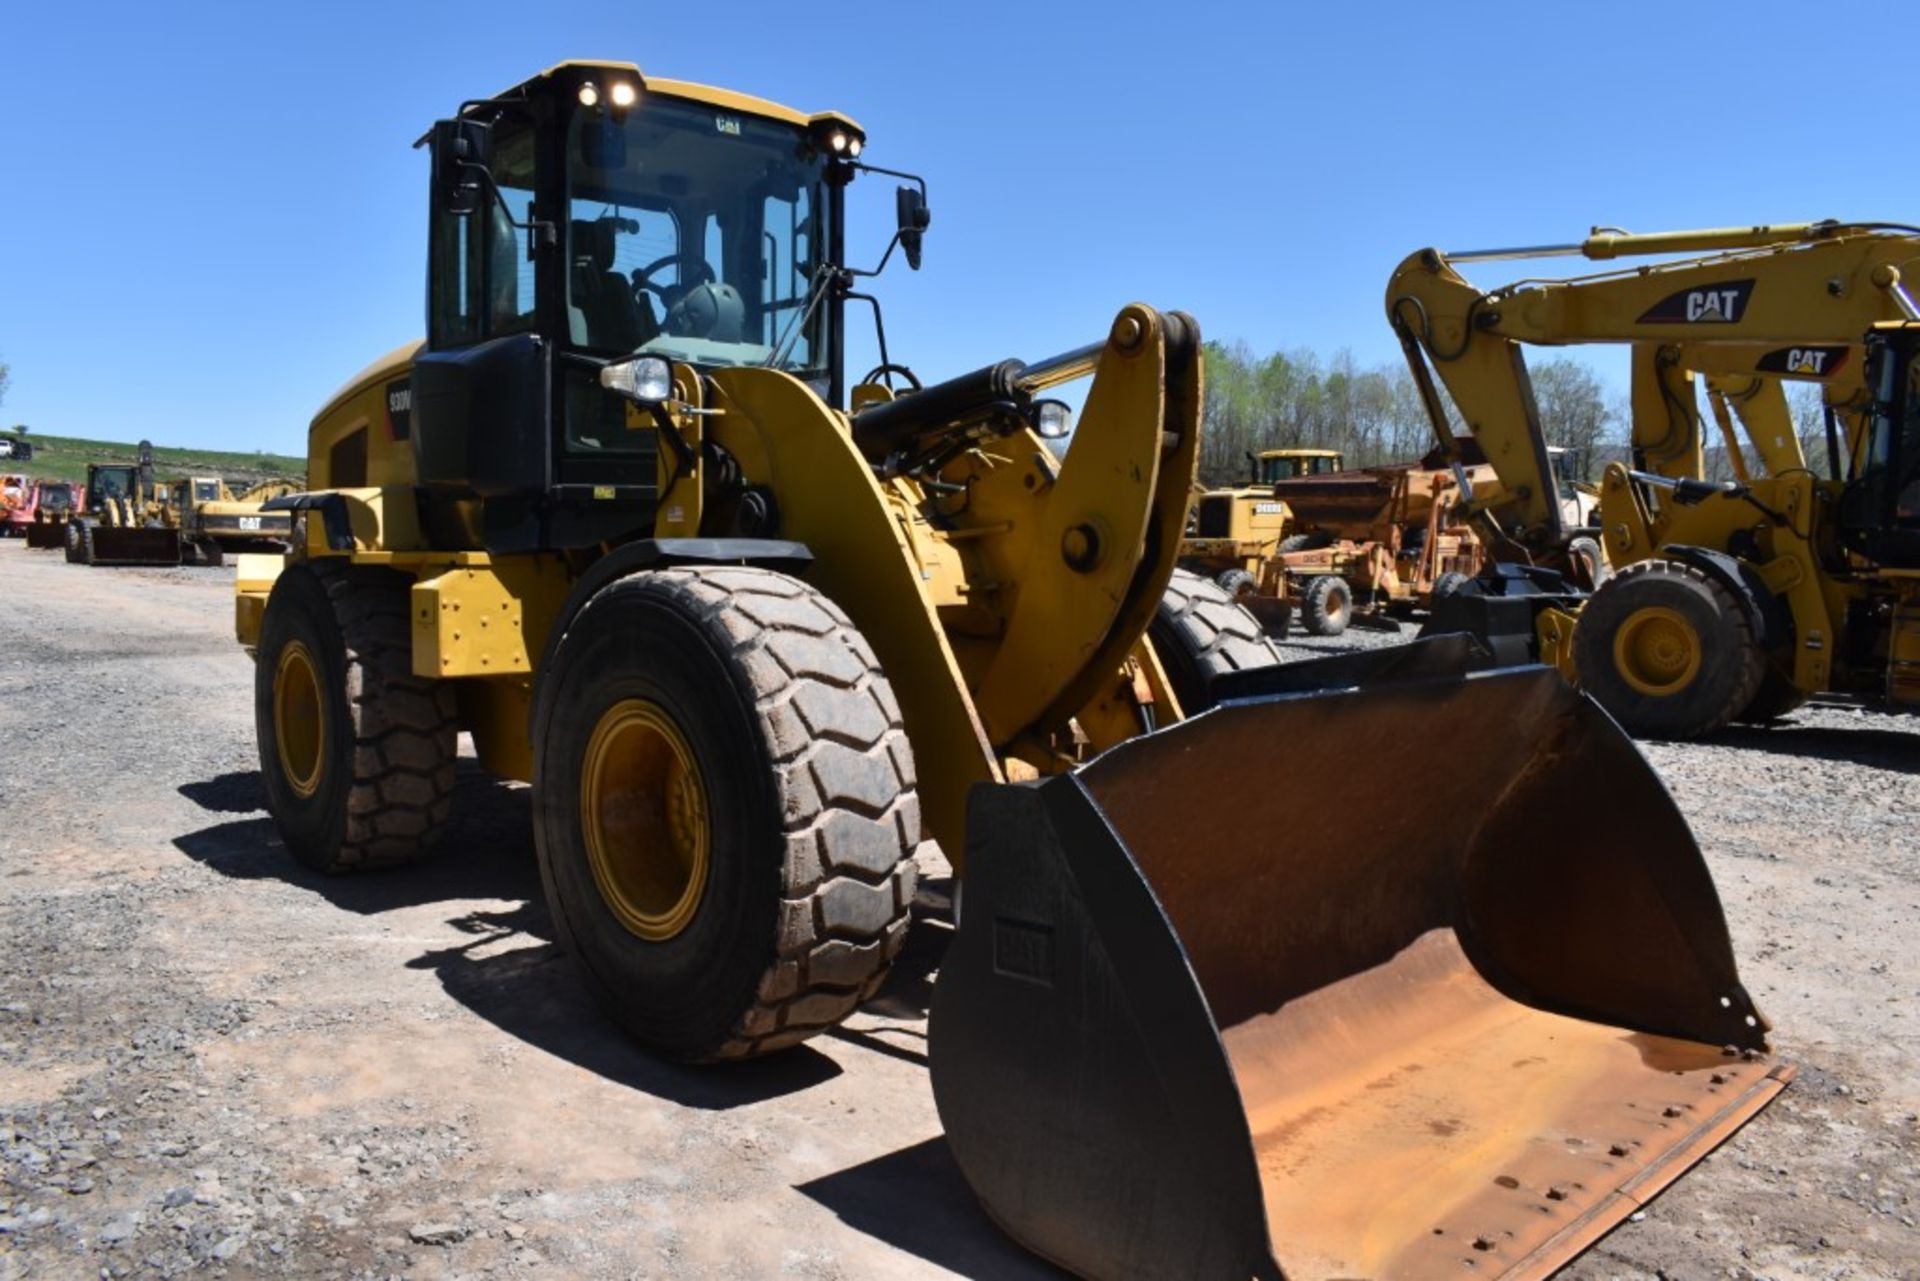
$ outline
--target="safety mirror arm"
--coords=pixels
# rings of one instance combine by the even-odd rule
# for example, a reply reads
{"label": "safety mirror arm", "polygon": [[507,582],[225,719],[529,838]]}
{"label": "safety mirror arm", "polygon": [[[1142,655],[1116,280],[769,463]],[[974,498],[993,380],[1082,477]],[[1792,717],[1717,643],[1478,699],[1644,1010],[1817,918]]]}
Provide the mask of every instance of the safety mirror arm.
{"label": "safety mirror arm", "polygon": [[913,186],[898,188],[896,199],[897,228],[875,268],[865,270],[847,267],[842,269],[849,278],[875,277],[882,273],[896,248],[903,249],[910,268],[917,271],[920,266],[922,238],[930,223],[927,185],[923,177],[902,171],[896,171],[856,161],[849,161],[845,163],[847,170],[857,170],[906,180]]}

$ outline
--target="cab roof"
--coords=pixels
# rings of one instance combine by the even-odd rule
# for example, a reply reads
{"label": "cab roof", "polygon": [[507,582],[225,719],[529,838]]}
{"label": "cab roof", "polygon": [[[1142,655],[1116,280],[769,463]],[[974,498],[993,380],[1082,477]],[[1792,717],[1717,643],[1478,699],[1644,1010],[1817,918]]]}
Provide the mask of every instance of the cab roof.
{"label": "cab roof", "polygon": [[533,93],[553,77],[580,71],[631,75],[644,91],[703,103],[726,110],[805,127],[824,122],[838,123],[863,136],[865,131],[851,118],[839,112],[806,113],[759,97],[693,82],[646,77],[637,65],[630,62],[587,59],[569,59],[547,68],[495,96],[500,99]]}

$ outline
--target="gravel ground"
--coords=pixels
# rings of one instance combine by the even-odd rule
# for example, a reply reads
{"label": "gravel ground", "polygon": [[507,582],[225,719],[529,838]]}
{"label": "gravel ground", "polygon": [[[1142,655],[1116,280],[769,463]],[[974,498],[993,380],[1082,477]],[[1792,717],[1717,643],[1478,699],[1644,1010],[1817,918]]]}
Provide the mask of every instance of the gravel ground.
{"label": "gravel ground", "polygon": [[[478,1277],[1057,1276],[1009,1244],[977,1210],[947,1155],[924,1077],[924,1013],[945,927],[923,922],[888,990],[840,1032],[773,1060],[694,1072],[663,1066],[630,1050],[581,997],[539,904],[525,792],[464,768],[446,854],[399,873],[329,881],[297,870],[259,808],[248,662],[231,641],[230,571],[85,570],[0,542],[0,1042],[0,1279],[95,1276]],[[1920,1277],[1919,887],[1913,874],[1920,746],[1913,719],[1821,705],[1770,731],[1739,731],[1709,744],[1647,747],[1698,833],[1725,901],[1744,975],[1801,1075],[1782,1100],[1564,1275],[1578,1277]],[[1291,657],[1404,638],[1357,629],[1339,641],[1291,641]]]}

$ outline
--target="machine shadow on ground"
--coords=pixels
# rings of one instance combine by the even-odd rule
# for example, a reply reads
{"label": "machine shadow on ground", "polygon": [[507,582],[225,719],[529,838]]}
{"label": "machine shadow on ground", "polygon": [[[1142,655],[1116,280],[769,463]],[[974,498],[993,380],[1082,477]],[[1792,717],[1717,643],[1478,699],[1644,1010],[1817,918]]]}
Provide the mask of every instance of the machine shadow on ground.
{"label": "machine shadow on ground", "polygon": [[1914,733],[1861,727],[1854,729],[1795,725],[1790,721],[1772,727],[1750,726],[1730,726],[1708,741],[1730,747],[1779,755],[1848,763],[1910,775],[1920,775],[1920,718],[1916,718]]}
{"label": "machine shadow on ground", "polygon": [[[173,839],[173,844],[190,858],[227,877],[244,880],[279,880],[320,897],[337,909],[364,916],[445,903],[502,900],[513,906],[464,910],[447,921],[466,941],[417,956],[407,966],[433,972],[451,997],[508,1035],[621,1086],[689,1107],[716,1111],[756,1103],[814,1087],[842,1073],[833,1059],[808,1046],[748,1062],[686,1067],[647,1056],[599,1011],[560,947],[542,900],[526,788],[500,783],[463,757],[455,792],[454,815],[438,854],[418,864],[359,875],[328,876],[300,866],[280,840],[269,817],[233,818]],[[252,814],[265,804],[257,772],[243,771],[181,786],[179,792],[213,813]]]}
{"label": "machine shadow on ground", "polygon": [[827,1208],[850,1227],[960,1275],[976,1278],[1008,1278],[1017,1281],[1053,1281],[1071,1276],[1024,1250],[997,1227],[980,1207],[953,1158],[945,1137],[935,1137],[827,1176],[797,1186],[797,1190]]}
{"label": "machine shadow on ground", "polygon": [[947,920],[916,915],[905,945],[894,962],[880,991],[860,1009],[860,1014],[899,1022],[869,1027],[839,1026],[826,1034],[845,1043],[922,1067],[928,1065],[926,1020],[933,1000],[934,978],[955,931]]}
{"label": "machine shadow on ground", "polygon": [[305,868],[285,849],[270,819],[264,816],[265,796],[257,771],[234,772],[179,786],[180,794],[211,813],[245,815],[174,838],[173,844],[191,858],[233,879],[277,879],[315,894],[344,910],[370,915],[442,901],[481,899],[538,900],[540,892],[531,826],[529,793],[525,788],[499,782],[468,758],[460,759],[451,822],[436,854],[416,864],[358,875],[329,876]]}

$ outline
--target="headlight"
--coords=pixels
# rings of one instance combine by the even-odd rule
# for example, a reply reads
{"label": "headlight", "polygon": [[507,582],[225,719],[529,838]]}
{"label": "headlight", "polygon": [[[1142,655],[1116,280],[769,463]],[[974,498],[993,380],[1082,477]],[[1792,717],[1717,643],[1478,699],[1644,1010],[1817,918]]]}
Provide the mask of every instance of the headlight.
{"label": "headlight", "polygon": [[643,357],[602,367],[598,378],[602,386],[642,404],[661,404],[672,395],[672,374],[669,362],[658,357]]}
{"label": "headlight", "polygon": [[1042,400],[1033,403],[1031,420],[1035,431],[1043,438],[1058,439],[1066,436],[1072,430],[1072,415],[1070,407],[1062,400]]}
{"label": "headlight", "polygon": [[624,109],[631,108],[638,99],[638,92],[636,87],[633,83],[625,81],[617,81],[612,84],[610,91],[611,102],[617,108]]}

